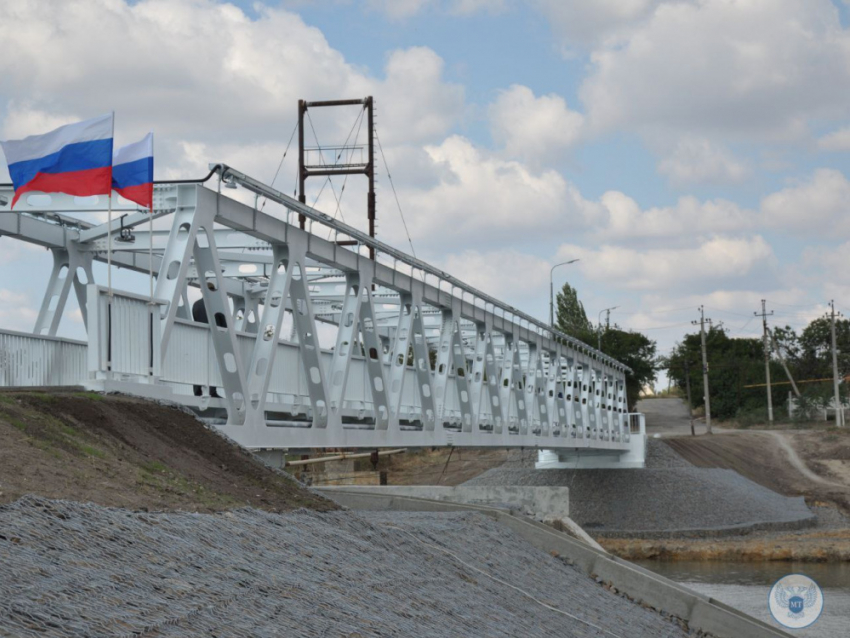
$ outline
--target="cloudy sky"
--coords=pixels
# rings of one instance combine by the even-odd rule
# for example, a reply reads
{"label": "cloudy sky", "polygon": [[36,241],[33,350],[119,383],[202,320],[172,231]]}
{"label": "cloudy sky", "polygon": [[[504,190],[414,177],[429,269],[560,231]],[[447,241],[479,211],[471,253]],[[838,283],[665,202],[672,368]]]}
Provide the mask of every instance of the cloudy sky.
{"label": "cloudy sky", "polygon": [[[208,162],[221,161],[270,182],[296,122],[296,100],[375,96],[379,135],[417,255],[540,318],[547,318],[549,267],[562,260],[581,259],[556,271],[556,285],[568,279],[578,290],[593,321],[601,309],[617,305],[611,320],[655,337],[663,353],[690,327],[700,303],[735,336],[760,334],[752,313],[765,297],[777,323],[799,326],[822,313],[829,298],[850,311],[850,178],[850,2],[846,0],[306,0],[216,2],[212,0],[18,0],[0,3],[0,139],[16,138],[112,110],[116,111],[116,144],[130,143],[152,129],[156,134],[157,178],[201,177]],[[50,265],[49,255],[0,238],[0,325],[30,330]],[[332,191],[316,179],[309,200],[361,227],[365,226],[365,195],[360,180],[350,179],[338,207]],[[356,123],[357,110],[314,113],[306,144],[339,145]],[[379,238],[402,248],[408,243],[384,167],[379,165]],[[285,192],[294,189],[294,164],[287,158],[275,184]],[[80,333],[71,308],[65,334]],[[8,179],[4,162],[0,164],[0,182]]]}

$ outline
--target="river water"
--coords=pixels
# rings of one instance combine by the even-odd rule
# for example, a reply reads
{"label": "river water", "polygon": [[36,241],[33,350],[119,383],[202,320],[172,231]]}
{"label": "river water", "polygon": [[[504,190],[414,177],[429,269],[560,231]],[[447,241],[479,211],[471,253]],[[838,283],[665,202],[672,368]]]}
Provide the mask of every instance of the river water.
{"label": "river water", "polygon": [[741,562],[635,561],[639,565],[738,609],[754,617],[781,628],[772,618],[768,608],[768,596],[770,589],[780,577],[793,573],[802,573],[814,579],[822,588],[824,596],[824,609],[819,619],[807,629],[785,629],[788,633],[805,638],[850,638],[850,563]]}

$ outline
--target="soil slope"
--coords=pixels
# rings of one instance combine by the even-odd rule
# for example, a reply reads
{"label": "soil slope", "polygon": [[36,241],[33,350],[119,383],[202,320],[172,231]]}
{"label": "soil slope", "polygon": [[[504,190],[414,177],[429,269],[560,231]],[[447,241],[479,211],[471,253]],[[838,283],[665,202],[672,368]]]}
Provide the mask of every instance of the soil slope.
{"label": "soil slope", "polygon": [[323,511],[337,508],[333,503],[309,491],[283,473],[271,471],[250,454],[213,432],[192,416],[180,410],[137,399],[78,392],[24,392],[0,391],[0,503],[11,502],[26,494],[136,509],[163,510],[216,511],[249,505],[264,510],[287,510],[304,507]]}

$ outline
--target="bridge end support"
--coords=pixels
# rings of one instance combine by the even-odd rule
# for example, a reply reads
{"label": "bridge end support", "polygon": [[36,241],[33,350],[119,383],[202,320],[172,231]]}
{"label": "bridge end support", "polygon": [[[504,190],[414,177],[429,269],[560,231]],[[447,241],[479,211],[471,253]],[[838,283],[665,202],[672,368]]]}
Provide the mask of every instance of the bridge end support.
{"label": "bridge end support", "polygon": [[643,413],[628,414],[629,431],[628,438],[629,449],[625,450],[590,448],[579,448],[563,450],[539,450],[538,459],[535,465],[535,469],[640,469],[645,468],[647,440],[645,425],[645,419]]}

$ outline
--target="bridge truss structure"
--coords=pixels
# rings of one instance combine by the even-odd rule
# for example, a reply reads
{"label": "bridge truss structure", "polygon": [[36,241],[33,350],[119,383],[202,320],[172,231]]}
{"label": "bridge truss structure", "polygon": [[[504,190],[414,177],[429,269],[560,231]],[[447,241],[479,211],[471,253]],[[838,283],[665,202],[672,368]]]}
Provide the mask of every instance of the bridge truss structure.
{"label": "bridge truss structure", "polygon": [[[156,183],[152,214],[115,197],[113,223],[91,223],[72,213],[107,212],[106,197],[79,198],[58,194],[27,194],[11,212],[12,187],[0,185],[0,236],[45,247],[53,254],[53,267],[32,334],[0,329],[0,387],[79,385],[174,402],[191,409],[241,445],[253,449],[417,447],[452,446],[548,449],[547,460],[589,467],[642,467],[645,439],[642,414],[628,414],[625,389],[626,366],[444,272],[382,242],[228,166],[217,163],[205,180]],[[153,275],[151,292],[115,289],[95,282],[93,263],[110,261],[117,268]],[[72,288],[88,333],[84,342],[56,336]],[[208,324],[192,320],[192,289],[200,292]],[[333,348],[320,347],[321,334],[334,342]],[[305,229],[298,228],[298,215],[308,219]],[[263,212],[269,201],[279,213]]]}

